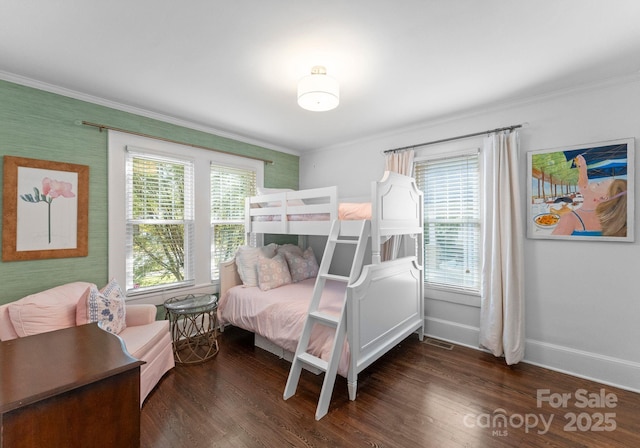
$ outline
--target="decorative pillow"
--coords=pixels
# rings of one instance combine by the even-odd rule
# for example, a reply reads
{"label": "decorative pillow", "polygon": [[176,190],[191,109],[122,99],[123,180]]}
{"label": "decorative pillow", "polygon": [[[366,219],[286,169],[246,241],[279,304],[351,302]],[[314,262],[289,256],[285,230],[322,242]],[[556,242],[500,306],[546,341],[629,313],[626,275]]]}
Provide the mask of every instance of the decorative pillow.
{"label": "decorative pillow", "polygon": [[8,310],[9,316],[18,337],[22,337],[76,326],[76,305],[79,299],[93,284],[85,282],[74,282],[63,285],[25,297],[9,305]]}
{"label": "decorative pillow", "polygon": [[284,256],[288,253],[294,254],[300,256],[304,255],[303,254],[303,249],[296,245],[292,244],[285,244],[277,247],[276,253]]}
{"label": "decorative pillow", "polygon": [[258,274],[259,288],[264,291],[276,288],[288,284],[292,283],[291,277],[287,263],[283,255],[277,254],[272,258],[268,258],[261,256],[258,257]]}
{"label": "decorative pillow", "polygon": [[300,256],[290,252],[284,254],[289,268],[292,279],[294,283],[310,278],[315,278],[318,274],[319,267],[311,246],[304,251],[304,253]]}
{"label": "decorative pillow", "polygon": [[90,287],[79,301],[77,306],[76,321],[77,325],[94,322],[99,322],[101,327],[105,330],[115,334],[119,333],[126,328],[126,310],[125,303],[126,297],[116,280],[112,279],[100,292],[95,286]]}
{"label": "decorative pillow", "polygon": [[277,244],[272,243],[261,248],[246,246],[242,246],[237,250],[235,258],[238,273],[242,281],[245,286],[258,286],[258,275],[257,270],[258,256],[261,255],[267,258],[272,258],[276,253]]}

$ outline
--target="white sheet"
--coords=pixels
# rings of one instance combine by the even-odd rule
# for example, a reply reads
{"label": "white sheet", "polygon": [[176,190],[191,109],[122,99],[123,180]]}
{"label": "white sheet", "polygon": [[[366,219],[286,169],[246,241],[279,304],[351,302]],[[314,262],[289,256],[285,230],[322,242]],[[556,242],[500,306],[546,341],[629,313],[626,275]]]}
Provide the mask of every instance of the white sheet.
{"label": "white sheet", "polygon": [[[262,291],[257,287],[236,286],[228,290],[221,298],[218,309],[218,316],[221,324],[230,324],[257,333],[290,352],[295,352],[299,338],[302,332],[313,290],[315,279],[313,278],[267,291]],[[329,314],[338,315],[344,302],[345,284],[341,282],[327,281],[320,303],[319,310]],[[322,325],[316,325],[312,332],[308,352],[328,361],[334,337],[334,330]],[[343,377],[347,376],[349,357],[348,345],[345,340],[337,372]]]}

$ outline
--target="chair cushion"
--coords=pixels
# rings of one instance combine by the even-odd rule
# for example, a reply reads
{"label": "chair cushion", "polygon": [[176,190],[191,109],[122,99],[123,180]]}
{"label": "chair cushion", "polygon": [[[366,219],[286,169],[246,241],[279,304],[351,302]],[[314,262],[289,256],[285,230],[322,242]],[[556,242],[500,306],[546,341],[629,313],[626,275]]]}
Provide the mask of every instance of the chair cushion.
{"label": "chair cushion", "polygon": [[22,337],[71,327],[76,325],[76,306],[80,297],[91,287],[96,285],[90,283],[82,282],[76,282],[63,285],[25,297],[8,305],[10,319],[18,336]]}
{"label": "chair cushion", "polygon": [[165,335],[169,334],[169,321],[164,320],[156,321],[149,324],[136,326],[128,326],[117,335],[122,338],[129,354],[135,358],[145,360],[145,356],[153,349],[153,347],[160,343]]}

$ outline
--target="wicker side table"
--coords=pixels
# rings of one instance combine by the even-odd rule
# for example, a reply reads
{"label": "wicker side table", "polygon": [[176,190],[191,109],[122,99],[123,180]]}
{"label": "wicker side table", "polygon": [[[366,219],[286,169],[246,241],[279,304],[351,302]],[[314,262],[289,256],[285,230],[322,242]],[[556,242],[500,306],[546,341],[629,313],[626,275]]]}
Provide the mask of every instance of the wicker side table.
{"label": "wicker side table", "polygon": [[172,297],[164,302],[166,317],[170,322],[175,362],[182,364],[197,364],[210,359],[217,354],[219,349],[217,339],[217,315],[218,297],[209,294],[197,296],[191,295]]}

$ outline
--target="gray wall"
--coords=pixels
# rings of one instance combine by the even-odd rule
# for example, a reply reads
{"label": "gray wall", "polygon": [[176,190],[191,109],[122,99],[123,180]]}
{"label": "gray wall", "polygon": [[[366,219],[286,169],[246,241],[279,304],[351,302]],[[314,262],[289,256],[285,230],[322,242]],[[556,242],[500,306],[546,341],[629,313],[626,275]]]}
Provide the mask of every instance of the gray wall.
{"label": "gray wall", "polygon": [[[638,292],[640,277],[640,244],[637,235],[635,243],[542,240],[525,239],[526,301],[526,361],[640,392],[640,351],[637,346],[640,336],[640,298]],[[337,184],[341,195],[351,197],[368,196],[371,180],[379,179],[383,171],[382,150],[525,122],[529,125],[521,130],[521,186],[525,205],[527,151],[640,136],[640,75],[633,76],[493,108],[419,127],[402,130],[367,140],[324,149],[301,157],[300,168],[301,189]],[[473,297],[466,301],[426,291],[426,332],[435,337],[474,347],[478,347],[479,300]],[[479,142],[469,141],[456,144],[473,146]],[[634,234],[639,235],[637,220]]]}

